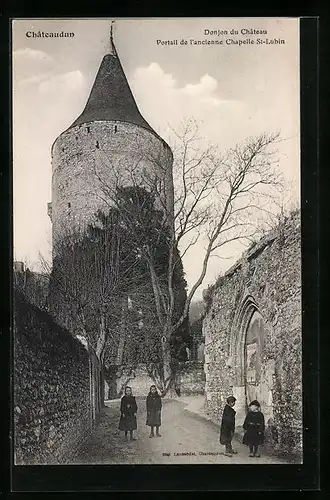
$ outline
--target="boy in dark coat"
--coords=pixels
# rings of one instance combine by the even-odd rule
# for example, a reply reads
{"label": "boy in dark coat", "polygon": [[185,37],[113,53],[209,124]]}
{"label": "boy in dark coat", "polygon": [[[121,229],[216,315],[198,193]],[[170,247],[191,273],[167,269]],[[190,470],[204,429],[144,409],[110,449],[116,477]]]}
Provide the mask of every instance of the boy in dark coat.
{"label": "boy in dark coat", "polygon": [[128,430],[130,433],[130,440],[136,440],[133,436],[133,431],[137,429],[137,425],[136,414],[138,409],[135,398],[132,394],[131,387],[127,386],[125,389],[125,395],[122,397],[120,409],[121,415],[119,423],[119,430],[125,431],[125,437],[127,440]]}
{"label": "boy in dark coat", "polygon": [[160,438],[159,428],[161,425],[161,413],[162,403],[160,395],[158,394],[156,386],[152,385],[149,393],[146,400],[147,416],[146,425],[151,427],[150,435],[149,436],[150,438],[154,437],[154,427],[156,427],[156,436]]}
{"label": "boy in dark coat", "polygon": [[236,399],[234,396],[229,396],[227,399],[227,403],[224,409],[221,423],[220,434],[220,444],[225,445],[225,455],[230,457],[238,452],[233,450],[232,445],[232,440],[234,435],[235,425],[235,417],[236,413],[233,407],[235,405]]}
{"label": "boy in dark coat", "polygon": [[243,439],[243,444],[249,445],[250,452],[249,457],[260,457],[258,450],[259,445],[263,444],[264,440],[265,422],[263,413],[260,410],[260,406],[259,401],[255,400],[250,403],[248,412],[245,419],[243,426],[245,433]]}

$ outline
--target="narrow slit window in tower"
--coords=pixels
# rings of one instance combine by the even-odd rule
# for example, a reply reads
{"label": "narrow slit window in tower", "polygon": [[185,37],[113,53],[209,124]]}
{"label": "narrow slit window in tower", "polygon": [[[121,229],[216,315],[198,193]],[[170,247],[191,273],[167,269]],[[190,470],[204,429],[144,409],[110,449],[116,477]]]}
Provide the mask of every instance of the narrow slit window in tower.
{"label": "narrow slit window in tower", "polygon": [[115,125],[114,129],[115,133],[116,133],[118,129],[117,130],[117,125]]}
{"label": "narrow slit window in tower", "polygon": [[90,133],[90,128],[91,127],[87,126],[87,133]]}
{"label": "narrow slit window in tower", "polygon": [[68,208],[71,208],[71,203],[69,201],[68,205]]}
{"label": "narrow slit window in tower", "polygon": [[96,148],[99,149],[99,141],[96,141]]}

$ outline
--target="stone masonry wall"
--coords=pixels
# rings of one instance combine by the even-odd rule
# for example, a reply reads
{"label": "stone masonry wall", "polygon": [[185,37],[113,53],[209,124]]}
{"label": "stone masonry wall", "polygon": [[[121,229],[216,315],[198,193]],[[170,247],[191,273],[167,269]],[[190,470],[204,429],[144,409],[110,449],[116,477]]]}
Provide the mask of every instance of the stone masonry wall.
{"label": "stone masonry wall", "polygon": [[206,405],[208,414],[214,422],[219,423],[226,398],[233,393],[237,397],[236,408],[245,412],[244,375],[239,353],[243,351],[244,339],[242,321],[248,308],[256,307],[262,316],[265,326],[262,355],[262,369],[266,373],[269,367],[275,367],[271,390],[273,415],[268,422],[268,435],[278,453],[302,455],[302,386],[301,331],[301,262],[300,249],[301,245],[299,213],[294,213],[257,244],[250,248],[238,263],[223,276],[218,279],[217,283],[206,292],[207,311],[203,324],[205,339]]}
{"label": "stone masonry wall", "polygon": [[15,461],[16,465],[43,464],[60,464],[68,462],[81,442],[89,434],[91,422],[89,372],[89,357],[84,347],[65,330],[58,326],[47,313],[28,303],[20,293],[16,292],[14,299],[14,441]]}
{"label": "stone masonry wall", "polygon": [[106,371],[105,376],[106,387],[108,391],[106,394],[106,399],[114,399],[124,396],[125,386],[131,386],[134,396],[146,396],[149,392],[150,386],[154,384],[153,380],[150,377],[146,365],[142,363],[139,363],[134,365],[129,365],[117,366],[113,365]]}
{"label": "stone masonry wall", "polygon": [[129,123],[97,121],[80,125],[61,134],[54,144],[52,150],[53,177],[52,182],[52,210],[53,236],[55,240],[69,229],[75,227],[83,228],[93,220],[95,213],[99,210],[105,210],[109,208],[110,197],[105,194],[104,189],[114,189],[118,184],[128,186],[136,185],[146,187],[153,187],[156,173],[162,185],[158,187],[170,210],[173,205],[172,152],[165,142],[149,131],[143,128]]}
{"label": "stone masonry wall", "polygon": [[[106,399],[115,399],[123,396],[126,385],[131,387],[134,395],[138,397],[146,397],[149,392],[150,386],[155,383],[148,373],[147,366],[143,362],[135,365],[117,366],[112,366],[105,372],[105,379]],[[205,381],[204,364],[201,362],[193,361],[191,362],[180,363],[180,373],[179,377],[181,393],[183,395],[204,394],[205,386]]]}
{"label": "stone masonry wall", "polygon": [[201,362],[193,361],[181,363],[180,385],[181,395],[185,395],[204,394],[205,390],[205,379],[204,364]]}

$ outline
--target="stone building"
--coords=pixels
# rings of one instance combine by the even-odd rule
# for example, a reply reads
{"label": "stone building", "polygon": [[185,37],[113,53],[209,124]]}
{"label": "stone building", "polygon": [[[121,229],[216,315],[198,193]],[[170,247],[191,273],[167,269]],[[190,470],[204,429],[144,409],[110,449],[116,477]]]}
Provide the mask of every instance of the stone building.
{"label": "stone building", "polygon": [[[56,269],[56,256],[58,247],[68,234],[74,231],[83,232],[89,224],[96,222],[96,215],[98,211],[108,212],[113,202],[112,197],[118,187],[137,187],[145,189],[155,195],[155,208],[165,211],[167,216],[172,214],[174,209],[173,164],[173,155],[169,146],[153,129],[142,116],[135,101],[116,50],[111,31],[109,50],[102,60],[85,107],[80,115],[55,141],[52,147],[52,202],[48,203],[47,210],[52,222],[53,268]],[[127,325],[129,318],[127,304],[122,307],[123,317],[118,328],[109,322],[106,327],[111,333],[111,339],[106,346],[107,353],[111,359],[108,364],[104,363],[107,378],[105,382],[105,396],[120,394],[122,378],[120,374],[123,365],[127,364],[128,353],[126,332],[132,330],[131,325]],[[65,306],[62,314],[57,306],[58,296],[55,284],[51,292],[50,305],[53,315],[57,321],[74,333],[75,325],[70,319]],[[129,293],[138,309],[138,300],[133,289]],[[157,328],[153,335],[160,335]],[[127,368],[129,374],[132,366]]]}
{"label": "stone building", "polygon": [[52,202],[48,204],[48,213],[52,220],[53,244],[53,256],[55,252],[56,243],[69,231],[73,229],[83,230],[85,226],[93,221],[95,213],[99,210],[106,210],[110,201],[104,193],[119,186],[126,187],[131,185],[154,189],[156,181],[160,199],[171,211],[173,206],[172,151],[165,141],[157,134],[141,115],[128,83],[115,48],[111,33],[109,53],[104,56],[97,74],[85,107],[80,116],[55,141],[52,147]]}
{"label": "stone building", "polygon": [[235,265],[211,287],[207,291],[204,296],[207,304],[207,310],[203,324],[203,333],[205,337],[206,406],[208,413],[213,421],[218,423],[227,397],[232,394],[236,397],[236,419],[238,431],[242,425],[249,401],[256,399],[260,401],[267,425],[267,442],[280,452],[302,456],[302,371],[301,348],[301,297],[300,214],[296,212],[249,249]]}

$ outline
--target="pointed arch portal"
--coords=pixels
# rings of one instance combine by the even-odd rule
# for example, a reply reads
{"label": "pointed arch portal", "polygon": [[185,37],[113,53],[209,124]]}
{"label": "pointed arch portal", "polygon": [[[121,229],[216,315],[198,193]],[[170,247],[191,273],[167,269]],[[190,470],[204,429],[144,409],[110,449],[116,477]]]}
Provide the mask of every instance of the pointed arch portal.
{"label": "pointed arch portal", "polygon": [[233,360],[234,378],[233,393],[237,399],[236,408],[238,425],[242,424],[248,405],[252,400],[257,399],[260,403],[266,419],[273,418],[273,405],[272,396],[274,373],[275,371],[274,360],[265,360],[263,356],[264,352],[265,332],[266,326],[262,315],[252,296],[247,296],[242,302],[240,307],[237,312],[232,328],[231,359]]}
{"label": "pointed arch portal", "polygon": [[244,370],[245,384],[246,400],[247,404],[255,399],[260,399],[261,368],[262,360],[261,361],[264,333],[264,325],[262,317],[259,311],[255,310],[252,315],[246,330],[244,348]]}

